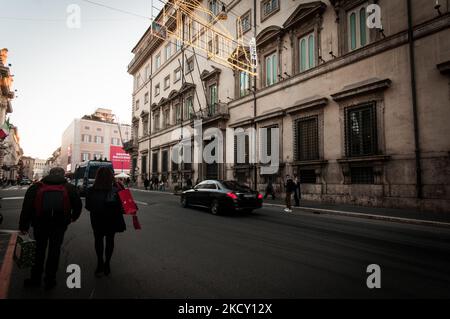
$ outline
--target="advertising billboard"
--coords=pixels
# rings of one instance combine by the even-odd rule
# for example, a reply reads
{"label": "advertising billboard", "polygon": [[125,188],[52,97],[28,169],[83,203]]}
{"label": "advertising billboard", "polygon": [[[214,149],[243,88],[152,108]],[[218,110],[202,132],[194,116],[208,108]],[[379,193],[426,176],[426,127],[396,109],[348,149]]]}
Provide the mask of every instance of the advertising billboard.
{"label": "advertising billboard", "polygon": [[110,146],[110,157],[109,157],[112,163],[115,170],[129,170],[130,168],[130,155],[125,152],[122,147],[118,146]]}

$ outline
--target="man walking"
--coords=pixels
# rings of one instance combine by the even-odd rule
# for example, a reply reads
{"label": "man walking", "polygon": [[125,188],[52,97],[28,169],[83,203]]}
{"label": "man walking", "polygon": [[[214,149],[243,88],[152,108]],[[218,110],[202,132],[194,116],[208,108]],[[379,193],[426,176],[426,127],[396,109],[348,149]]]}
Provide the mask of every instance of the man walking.
{"label": "man walking", "polygon": [[265,190],[264,200],[265,199],[267,199],[270,194],[273,200],[275,200],[275,193],[272,181],[270,178],[267,186]]}
{"label": "man walking", "polygon": [[288,213],[291,213],[292,211],[291,198],[292,200],[292,193],[295,192],[295,184],[291,177],[288,174],[286,177],[285,190],[286,188],[286,208],[284,211]]}
{"label": "man walking", "polygon": [[294,196],[295,206],[298,207],[300,206],[301,192],[301,185],[300,180],[296,174],[294,179],[295,187],[295,191]]}
{"label": "man walking", "polygon": [[45,276],[44,281],[46,289],[53,289],[56,285],[56,274],[58,266],[61,246],[62,245],[65,232],[69,224],[76,221],[80,216],[82,208],[82,203],[78,193],[75,187],[66,181],[64,169],[57,167],[51,169],[48,175],[39,182],[30,186],[25,195],[20,217],[19,228],[22,234],[28,233],[31,224],[33,228],[34,238],[36,241],[36,250],[35,263],[31,270],[31,277],[24,282],[25,287],[35,287],[40,286],[42,274],[44,270],[44,265],[47,248],[48,245],[47,259],[45,266]]}
{"label": "man walking", "polygon": [[149,190],[148,189],[150,182],[147,176],[146,176],[144,180],[144,184],[145,190]]}

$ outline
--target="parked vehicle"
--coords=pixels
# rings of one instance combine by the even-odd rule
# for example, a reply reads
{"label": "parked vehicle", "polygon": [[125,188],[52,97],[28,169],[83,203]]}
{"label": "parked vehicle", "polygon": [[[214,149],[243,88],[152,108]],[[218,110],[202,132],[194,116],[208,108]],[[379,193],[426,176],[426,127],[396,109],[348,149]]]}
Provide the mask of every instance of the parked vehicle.
{"label": "parked vehicle", "polygon": [[181,195],[181,204],[183,207],[196,206],[205,207],[210,209],[211,213],[216,215],[222,213],[240,211],[249,213],[262,207],[263,199],[262,194],[234,181],[207,180],[200,183],[193,188],[185,191]]}
{"label": "parked vehicle", "polygon": [[76,166],[74,176],[71,183],[76,186],[79,191],[81,196],[85,196],[87,188],[93,185],[96,176],[97,170],[101,167],[109,167],[114,173],[112,162],[108,161],[98,160],[93,160],[87,161],[81,163]]}
{"label": "parked vehicle", "polygon": [[20,185],[22,186],[25,185],[31,185],[32,183],[32,181],[28,178],[24,178],[20,181]]}

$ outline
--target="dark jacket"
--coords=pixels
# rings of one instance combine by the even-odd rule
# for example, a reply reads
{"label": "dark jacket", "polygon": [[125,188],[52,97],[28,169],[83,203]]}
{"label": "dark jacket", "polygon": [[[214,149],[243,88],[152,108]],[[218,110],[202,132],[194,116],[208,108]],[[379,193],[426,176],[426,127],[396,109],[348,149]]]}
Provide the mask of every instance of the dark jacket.
{"label": "dark jacket", "polygon": [[292,179],[288,179],[285,186],[286,190],[287,193],[291,193],[295,192],[296,188],[296,186],[293,180]]}
{"label": "dark jacket", "polygon": [[[73,221],[78,219],[82,210],[82,203],[77,190],[73,185],[68,183],[64,177],[49,175],[42,179],[41,182],[48,185],[60,185],[64,184],[67,189],[69,195],[71,210],[70,216],[65,216],[65,218],[57,221],[57,226],[66,227]],[[39,224],[48,222],[48,220],[37,216],[35,208],[35,200],[38,188],[41,185],[37,183],[29,187],[25,195],[22,207],[19,224],[19,229],[22,231],[28,231],[30,225],[34,227],[39,225]]]}
{"label": "dark jacket", "polygon": [[115,185],[111,191],[105,190],[97,190],[92,187],[88,188],[86,196],[86,209],[90,212],[91,224],[94,232],[101,234],[112,234],[118,232],[122,232],[126,229],[121,203],[118,194],[117,194],[119,190]]}

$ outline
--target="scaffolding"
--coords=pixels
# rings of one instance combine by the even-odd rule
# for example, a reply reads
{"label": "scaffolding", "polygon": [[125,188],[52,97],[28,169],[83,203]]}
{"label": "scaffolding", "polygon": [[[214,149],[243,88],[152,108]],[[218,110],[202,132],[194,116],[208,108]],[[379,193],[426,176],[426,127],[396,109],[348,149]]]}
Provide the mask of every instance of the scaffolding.
{"label": "scaffolding", "polygon": [[[256,42],[254,38],[246,45],[243,35],[241,19],[237,17],[237,28],[236,37],[220,22],[227,19],[227,12],[224,4],[219,8],[220,1],[214,1],[214,6],[206,8],[197,0],[152,0],[152,7],[150,31],[151,35],[164,41],[176,40],[178,45],[182,45],[193,48],[205,53],[209,59],[219,64],[247,73],[252,76],[257,76]],[[154,17],[154,9],[157,13]],[[155,7],[155,3],[159,6]]]}

